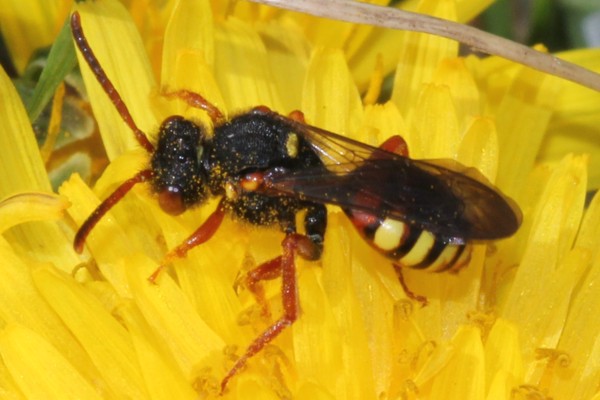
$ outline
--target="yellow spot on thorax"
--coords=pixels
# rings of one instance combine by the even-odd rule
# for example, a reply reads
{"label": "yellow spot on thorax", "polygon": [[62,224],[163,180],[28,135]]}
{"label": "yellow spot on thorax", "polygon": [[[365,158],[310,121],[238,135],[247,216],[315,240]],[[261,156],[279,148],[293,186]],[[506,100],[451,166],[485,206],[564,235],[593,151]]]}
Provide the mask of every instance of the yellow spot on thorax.
{"label": "yellow spot on thorax", "polygon": [[293,133],[290,133],[287,138],[286,145],[286,149],[287,155],[293,158],[297,157],[298,153],[298,138],[297,134]]}

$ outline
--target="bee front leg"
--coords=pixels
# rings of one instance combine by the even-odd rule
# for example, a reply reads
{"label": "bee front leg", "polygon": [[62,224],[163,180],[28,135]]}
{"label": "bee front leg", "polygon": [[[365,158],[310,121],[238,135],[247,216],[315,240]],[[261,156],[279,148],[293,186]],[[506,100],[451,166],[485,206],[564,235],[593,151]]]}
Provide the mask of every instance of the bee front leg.
{"label": "bee front leg", "polygon": [[207,112],[214,124],[225,121],[225,117],[218,107],[213,104],[197,93],[184,89],[173,91],[163,91],[161,94],[169,99],[178,98],[186,102],[191,107],[201,109]]}
{"label": "bee front leg", "polygon": [[199,228],[180,244],[166,254],[156,270],[152,273],[148,279],[152,283],[156,283],[156,280],[164,268],[169,264],[177,259],[185,257],[188,251],[197,246],[209,240],[215,233],[222,223],[225,213],[225,211],[222,200],[214,211]]}

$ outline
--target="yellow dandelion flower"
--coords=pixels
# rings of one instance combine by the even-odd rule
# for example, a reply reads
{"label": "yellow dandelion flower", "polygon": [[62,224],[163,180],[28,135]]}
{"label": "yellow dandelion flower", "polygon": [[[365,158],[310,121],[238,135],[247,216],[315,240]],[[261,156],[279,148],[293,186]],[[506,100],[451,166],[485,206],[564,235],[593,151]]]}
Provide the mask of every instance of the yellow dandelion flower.
{"label": "yellow dandelion flower", "polygon": [[60,30],[64,19],[71,5],[71,1],[63,0],[45,3],[33,0],[24,2],[12,1],[4,2],[0,12],[0,18],[3,22],[0,27],[0,31],[6,40],[7,49],[18,72],[22,73],[34,51],[41,47],[50,45]]}
{"label": "yellow dandelion flower", "polygon": [[[211,129],[208,114],[162,94],[180,89],[199,93],[230,117],[262,104],[284,114],[301,108],[308,123],[377,146],[393,134],[403,135],[413,158],[450,158],[477,170],[518,201],[524,215],[522,228],[512,238],[492,244],[475,244],[468,266],[456,274],[428,274],[407,269],[404,275],[409,289],[428,298],[428,306],[420,307],[407,298],[390,263],[359,236],[346,216],[334,206],[329,209],[324,253],[317,263],[296,258],[301,316],[230,380],[224,398],[291,398],[508,399],[532,396],[588,399],[598,395],[597,339],[600,328],[593,318],[599,299],[596,282],[600,196],[585,208],[589,164],[595,166],[596,156],[565,154],[562,145],[574,148],[567,133],[576,126],[595,133],[599,104],[597,94],[499,58],[458,57],[458,44],[447,39],[317,19],[242,2],[128,1],[128,11],[116,0],[106,0],[76,4],[88,42],[140,128],[154,144],[161,120],[178,113]],[[0,172],[0,251],[4,269],[0,285],[0,392],[6,398],[202,398],[219,396],[220,382],[249,344],[282,313],[280,280],[263,282],[272,317],[267,321],[249,290],[238,284],[250,269],[281,254],[282,233],[275,229],[256,228],[227,217],[212,238],[173,263],[152,286],[147,280],[164,256],[193,232],[218,207],[215,200],[176,217],[165,215],[145,185],[138,185],[95,225],[81,257],[71,248],[75,230],[116,187],[148,165],[149,158],[78,54],[90,99],[111,163],[92,190],[75,174],[53,195],[25,111],[8,77],[0,70]],[[409,1],[408,8],[463,22],[487,6],[489,1]],[[395,76],[390,102],[375,104],[382,76],[393,71]],[[564,55],[594,67],[597,51]],[[22,17],[4,12],[0,20],[15,19],[6,29],[21,26]],[[61,26],[56,12],[39,26]]]}

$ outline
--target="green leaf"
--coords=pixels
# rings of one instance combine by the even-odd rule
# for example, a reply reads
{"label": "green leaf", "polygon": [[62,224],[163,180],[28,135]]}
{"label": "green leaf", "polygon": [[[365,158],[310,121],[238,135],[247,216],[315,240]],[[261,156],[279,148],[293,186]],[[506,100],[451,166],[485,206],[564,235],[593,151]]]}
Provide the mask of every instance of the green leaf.
{"label": "green leaf", "polygon": [[69,18],[67,18],[60,32],[49,53],[47,63],[40,76],[32,95],[28,100],[26,106],[28,116],[31,122],[34,122],[51,99],[56,89],[69,73],[76,65],[76,58],[75,51],[71,36],[71,32],[69,22]]}

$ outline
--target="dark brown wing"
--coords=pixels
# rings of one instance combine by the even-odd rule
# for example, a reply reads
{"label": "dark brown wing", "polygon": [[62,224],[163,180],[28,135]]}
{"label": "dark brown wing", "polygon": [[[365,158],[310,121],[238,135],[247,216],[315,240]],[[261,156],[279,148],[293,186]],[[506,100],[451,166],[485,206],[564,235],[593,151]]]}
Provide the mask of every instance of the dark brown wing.
{"label": "dark brown wing", "polygon": [[479,172],[451,160],[415,160],[400,156],[333,133],[279,116],[290,125],[292,130],[305,139],[327,168],[310,168],[273,175],[269,181],[269,189],[281,193],[297,195],[311,201],[335,204],[347,209],[359,209],[378,216],[394,218],[430,231],[447,242],[462,243],[471,240],[494,240],[512,235],[519,227],[522,216],[517,205],[491,185]]}

